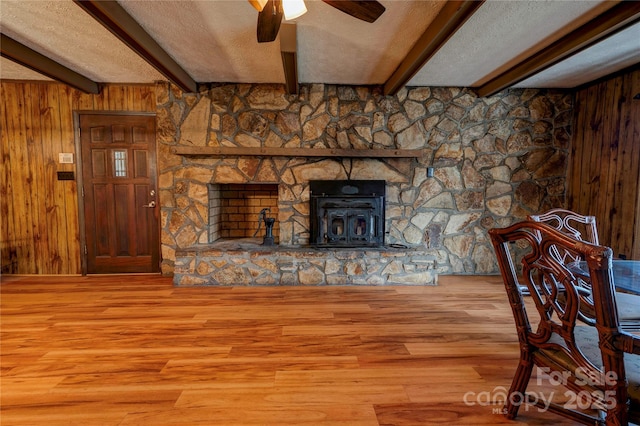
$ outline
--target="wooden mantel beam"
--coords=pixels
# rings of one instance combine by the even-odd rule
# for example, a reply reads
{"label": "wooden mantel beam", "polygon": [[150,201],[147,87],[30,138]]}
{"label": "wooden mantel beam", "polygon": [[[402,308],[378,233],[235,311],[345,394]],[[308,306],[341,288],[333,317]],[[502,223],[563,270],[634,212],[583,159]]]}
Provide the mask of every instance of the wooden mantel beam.
{"label": "wooden mantel beam", "polygon": [[0,47],[1,56],[9,59],[19,64],[35,71],[41,74],[63,83],[86,93],[97,94],[101,91],[98,83],[76,72],[53,60],[18,42],[5,34],[1,34]]}
{"label": "wooden mantel beam", "polygon": [[447,41],[476,11],[484,2],[484,0],[476,0],[456,1],[448,0],[435,18],[418,40],[394,72],[384,84],[384,95],[394,95],[420,70],[428,60],[432,58]]}
{"label": "wooden mantel beam", "polygon": [[640,1],[622,1],[593,19],[586,24],[575,30],[543,49],[526,58],[503,73],[480,85],[474,85],[479,96],[490,96],[552,66],[565,59],[640,21]]}
{"label": "wooden mantel beam", "polygon": [[348,149],[326,148],[277,148],[261,147],[257,148],[251,147],[222,147],[200,146],[176,146],[171,149],[172,153],[179,155],[206,156],[268,156],[291,157],[332,157],[355,158],[422,158],[424,154],[424,150],[416,149]]}
{"label": "wooden mantel beam", "polygon": [[111,0],[74,0],[74,2],[87,12],[168,79],[186,92],[197,92],[197,84],[190,76],[128,13],[118,2]]}

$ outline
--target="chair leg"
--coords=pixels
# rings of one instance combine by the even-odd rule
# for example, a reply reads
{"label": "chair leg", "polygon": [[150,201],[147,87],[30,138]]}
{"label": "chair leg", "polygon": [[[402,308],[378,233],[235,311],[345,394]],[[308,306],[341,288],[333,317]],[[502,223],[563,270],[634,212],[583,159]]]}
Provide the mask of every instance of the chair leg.
{"label": "chair leg", "polygon": [[505,404],[506,415],[508,419],[513,419],[517,416],[519,408],[525,401],[525,392],[531,376],[533,368],[533,361],[524,359],[521,359],[518,366],[515,374],[508,394],[508,398]]}

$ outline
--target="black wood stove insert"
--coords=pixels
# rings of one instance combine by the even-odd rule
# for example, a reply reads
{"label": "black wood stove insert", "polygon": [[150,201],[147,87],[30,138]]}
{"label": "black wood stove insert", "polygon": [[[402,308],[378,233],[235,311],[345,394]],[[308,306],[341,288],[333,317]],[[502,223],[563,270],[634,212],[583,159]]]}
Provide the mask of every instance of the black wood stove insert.
{"label": "black wood stove insert", "polygon": [[384,245],[385,203],[385,180],[339,180],[337,181],[310,181],[310,213],[311,229],[310,244],[319,247],[379,247]]}

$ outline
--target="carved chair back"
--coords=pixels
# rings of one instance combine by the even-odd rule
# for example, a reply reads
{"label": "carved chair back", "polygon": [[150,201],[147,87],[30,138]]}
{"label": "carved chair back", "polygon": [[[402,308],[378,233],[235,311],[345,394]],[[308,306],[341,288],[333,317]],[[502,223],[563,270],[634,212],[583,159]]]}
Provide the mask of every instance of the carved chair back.
{"label": "carved chair back", "polygon": [[[630,409],[623,349],[640,352],[634,337],[621,330],[618,319],[611,263],[612,252],[609,248],[578,240],[552,227],[536,221],[525,221],[503,229],[493,229],[489,231],[514,317],[520,345],[521,357],[505,406],[508,418],[515,418],[521,403],[527,402],[526,390],[534,365],[566,378],[564,385],[572,394],[587,398],[588,403],[598,414],[569,409],[565,406],[554,404],[548,410],[587,424],[626,424],[630,414],[640,417],[639,401],[632,404]],[[581,291],[581,281],[555,251],[565,252],[569,256],[586,260],[593,297]],[[515,247],[528,248],[521,261],[522,274],[518,273],[512,251]],[[524,285],[532,297],[525,303],[521,290]],[[640,358],[635,357],[635,366],[640,368]]]}
{"label": "carved chair back", "polygon": [[[595,216],[583,215],[577,213],[566,209],[557,208],[538,215],[529,215],[528,219],[538,222],[544,223],[563,233],[571,236],[577,240],[583,240],[598,245],[599,241]],[[576,258],[567,252],[561,252],[556,249],[555,253],[566,263],[582,260]]]}
{"label": "carved chair back", "polygon": [[[540,215],[530,215],[529,219],[537,222],[544,223],[578,240],[583,240],[598,245],[599,241],[595,216],[582,215],[572,211],[558,208],[550,210]],[[632,295],[625,295],[618,298],[621,317],[624,329],[629,330],[640,330],[640,296]],[[554,247],[552,250],[554,254],[560,258],[564,263],[569,264],[582,260],[569,252]],[[573,271],[580,279],[581,288],[584,289],[585,294],[590,292],[589,280],[584,277],[580,272],[580,268],[573,268]],[[587,307],[583,306],[583,311]]]}

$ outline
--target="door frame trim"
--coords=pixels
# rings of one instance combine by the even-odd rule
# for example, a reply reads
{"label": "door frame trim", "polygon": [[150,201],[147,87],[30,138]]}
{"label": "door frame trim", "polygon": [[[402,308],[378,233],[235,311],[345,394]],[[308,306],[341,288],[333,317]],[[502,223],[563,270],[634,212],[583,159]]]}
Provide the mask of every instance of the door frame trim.
{"label": "door frame trim", "polygon": [[[82,156],[82,147],[80,131],[80,115],[102,115],[125,116],[157,116],[156,112],[140,111],[120,111],[98,110],[73,110],[73,124],[75,148],[76,178],[79,235],[81,272],[82,276],[86,276],[88,271],[86,246],[87,242],[86,235],[86,226],[84,211],[84,199],[83,190],[84,186]],[[158,178],[157,163],[158,155],[157,132],[154,136],[155,144],[156,166],[155,181],[156,189],[158,184]],[[158,220],[158,242],[161,242],[161,235],[160,220]],[[162,261],[162,254],[161,247],[158,247],[160,268]],[[156,121],[156,133],[157,131],[157,119]]]}

